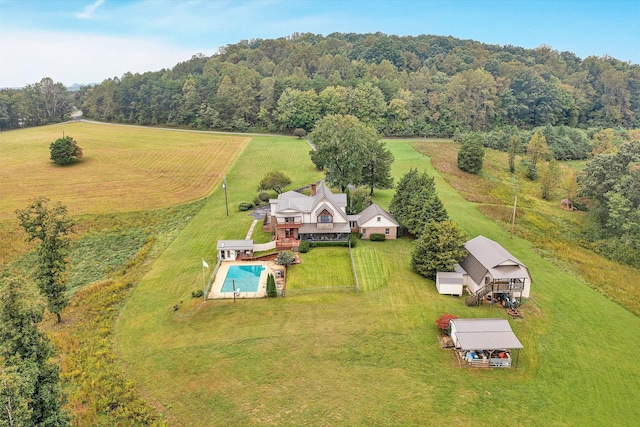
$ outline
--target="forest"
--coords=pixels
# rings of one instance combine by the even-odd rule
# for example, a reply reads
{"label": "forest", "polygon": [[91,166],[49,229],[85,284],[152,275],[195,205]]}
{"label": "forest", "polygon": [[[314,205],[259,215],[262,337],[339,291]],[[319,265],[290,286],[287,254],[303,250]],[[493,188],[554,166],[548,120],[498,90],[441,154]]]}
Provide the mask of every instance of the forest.
{"label": "forest", "polygon": [[284,38],[245,40],[222,47],[211,58],[200,54],[169,69],[110,78],[93,87],[87,86],[72,94],[48,78],[19,90],[5,89],[0,92],[0,128],[5,129],[45,124],[61,120],[72,104],[82,109],[86,118],[124,123],[241,131],[289,132],[299,127],[309,132],[317,120],[328,114],[348,113],[371,125],[384,135],[452,137],[456,132],[490,130],[506,126],[528,129],[548,125],[587,129],[592,128],[638,127],[640,107],[640,66],[607,57],[579,58],[571,52],[559,52],[544,44],[535,49],[484,44],[476,41],[434,35],[406,36],[375,34],[334,33],[327,36],[297,33]]}

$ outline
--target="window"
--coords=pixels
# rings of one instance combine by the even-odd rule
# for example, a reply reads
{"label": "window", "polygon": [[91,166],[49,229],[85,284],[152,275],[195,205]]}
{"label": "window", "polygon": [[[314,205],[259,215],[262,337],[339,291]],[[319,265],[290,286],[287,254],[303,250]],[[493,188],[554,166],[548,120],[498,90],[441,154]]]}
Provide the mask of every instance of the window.
{"label": "window", "polygon": [[328,211],[324,210],[319,214],[318,218],[318,222],[321,223],[325,224],[328,223],[332,223],[332,216]]}
{"label": "window", "polygon": [[363,228],[362,231],[362,237],[365,237],[366,235],[366,229]]}
{"label": "window", "polygon": [[389,235],[390,234],[390,230],[389,228],[385,228],[385,235]]}
{"label": "window", "polygon": [[377,222],[381,222],[381,218],[379,215],[377,218]]}

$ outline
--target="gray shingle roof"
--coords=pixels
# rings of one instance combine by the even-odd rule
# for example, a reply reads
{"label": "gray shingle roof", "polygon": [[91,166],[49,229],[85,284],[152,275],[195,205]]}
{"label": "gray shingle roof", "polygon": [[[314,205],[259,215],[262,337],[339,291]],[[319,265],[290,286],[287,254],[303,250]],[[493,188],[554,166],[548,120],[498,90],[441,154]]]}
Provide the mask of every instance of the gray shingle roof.
{"label": "gray shingle roof", "polygon": [[227,249],[234,250],[253,250],[253,240],[219,240],[217,243],[217,250]]}
{"label": "gray shingle roof", "polygon": [[373,203],[362,211],[358,220],[358,224],[361,225],[365,223],[374,217],[380,215],[391,221],[397,225],[398,224],[395,218],[389,213],[374,203]]}
{"label": "gray shingle roof", "polygon": [[461,265],[474,282],[480,284],[487,272],[495,279],[512,279],[525,278],[529,277],[528,271],[525,265],[505,249],[498,243],[483,236],[479,236],[468,241],[465,246],[469,253]]}

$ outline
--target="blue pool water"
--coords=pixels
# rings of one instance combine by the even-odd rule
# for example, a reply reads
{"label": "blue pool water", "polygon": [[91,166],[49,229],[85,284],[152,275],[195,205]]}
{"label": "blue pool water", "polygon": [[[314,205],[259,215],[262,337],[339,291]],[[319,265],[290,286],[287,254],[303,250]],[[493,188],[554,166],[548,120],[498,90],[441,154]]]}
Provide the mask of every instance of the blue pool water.
{"label": "blue pool water", "polygon": [[240,289],[241,292],[255,292],[258,290],[260,274],[266,267],[259,265],[243,265],[241,266],[235,265],[229,267],[225,280],[221,289],[221,292],[233,292],[234,282],[236,289]]}

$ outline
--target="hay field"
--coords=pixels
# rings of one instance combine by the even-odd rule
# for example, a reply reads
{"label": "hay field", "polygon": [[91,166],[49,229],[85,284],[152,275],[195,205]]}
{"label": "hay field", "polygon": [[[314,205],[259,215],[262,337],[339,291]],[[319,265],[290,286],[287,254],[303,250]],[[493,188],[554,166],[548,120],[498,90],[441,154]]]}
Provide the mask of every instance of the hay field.
{"label": "hay field", "polygon": [[[246,146],[250,138],[245,136],[186,131],[155,129],[81,122],[75,122],[0,133],[0,149],[2,153],[2,167],[0,171],[0,221],[13,218],[15,209],[25,207],[32,198],[42,195],[67,206],[71,215],[140,211],[175,205],[206,196],[222,181],[222,171],[227,171]],[[81,162],[65,167],[56,166],[49,158],[49,144],[63,135],[73,137],[84,150],[84,157]]]}

